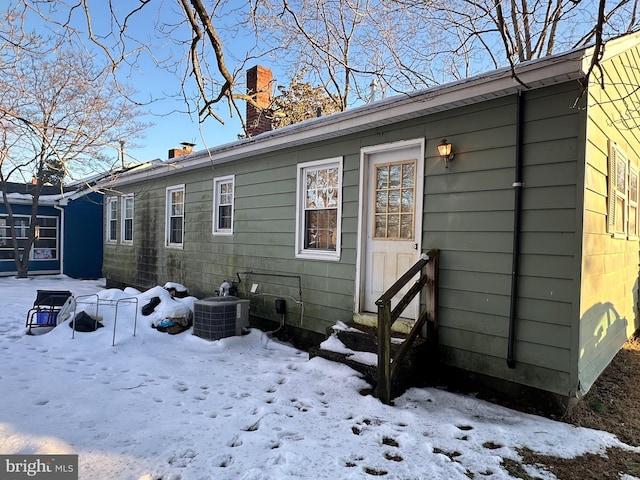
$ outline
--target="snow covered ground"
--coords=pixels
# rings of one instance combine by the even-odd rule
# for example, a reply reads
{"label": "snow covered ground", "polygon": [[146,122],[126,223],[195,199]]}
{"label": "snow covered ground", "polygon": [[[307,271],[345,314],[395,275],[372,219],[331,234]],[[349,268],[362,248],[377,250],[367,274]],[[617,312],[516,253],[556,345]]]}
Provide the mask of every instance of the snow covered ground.
{"label": "snow covered ground", "polygon": [[[502,458],[518,459],[516,448],[525,446],[537,452],[566,456],[602,451],[613,444],[630,449],[608,433],[571,426],[436,389],[412,389],[395,401],[395,407],[383,405],[374,398],[357,393],[367,385],[350,368],[308,355],[255,329],[245,336],[207,342],[188,331],[174,336],[150,328],[150,317],[139,316],[134,337],[132,308],[120,310],[114,347],[113,342],[113,318],[105,311],[104,328],[89,333],[73,332],[65,323],[46,334],[27,336],[24,321],[38,289],[69,289],[77,296],[101,292],[103,281],[76,281],[61,275],[26,279],[0,278],[0,454],[79,454],[80,479],[188,480],[193,479],[359,479],[380,476],[386,479],[497,479],[512,478],[499,466]],[[122,292],[104,290],[101,295],[117,298]],[[535,472],[543,478],[554,478],[548,474]]]}

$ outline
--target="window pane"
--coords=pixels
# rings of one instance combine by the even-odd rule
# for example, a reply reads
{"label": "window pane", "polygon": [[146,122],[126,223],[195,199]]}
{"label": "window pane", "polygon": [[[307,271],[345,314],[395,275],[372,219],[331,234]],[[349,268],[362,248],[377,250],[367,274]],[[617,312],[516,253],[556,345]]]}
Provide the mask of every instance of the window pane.
{"label": "window pane", "polygon": [[414,210],[414,191],[411,187],[402,191],[402,212],[412,213]]}
{"label": "window pane", "polygon": [[54,238],[54,240],[57,236],[57,231],[54,229],[44,228],[40,227],[39,229],[39,233],[38,237],[42,239],[43,238]]}
{"label": "window pane", "polygon": [[376,188],[379,190],[387,188],[389,184],[389,170],[386,165],[382,167],[376,167]]}
{"label": "window pane", "polygon": [[124,222],[124,239],[128,241],[131,241],[133,237],[132,232],[133,234],[133,220],[131,219],[126,219]]}
{"label": "window pane", "polygon": [[626,182],[626,159],[618,159],[617,163],[617,167],[616,186],[617,190],[626,196],[626,190],[625,186]]}
{"label": "window pane", "polygon": [[182,243],[182,217],[172,217],[170,221],[170,243]]}
{"label": "window pane", "polygon": [[312,210],[306,212],[306,221],[305,248],[314,249],[335,250],[336,246],[337,214],[337,210]]}
{"label": "window pane", "polygon": [[388,238],[399,238],[399,215],[388,215],[387,219],[388,223],[388,230],[387,234]]}
{"label": "window pane", "polygon": [[630,207],[629,210],[629,235],[633,235],[634,236],[638,234],[637,215],[637,208],[635,207]]}
{"label": "window pane", "polygon": [[615,221],[616,225],[615,226],[617,232],[625,232],[625,222],[624,213],[625,203],[624,199],[620,198],[621,197],[616,197],[616,214]]}
{"label": "window pane", "polygon": [[[391,164],[376,166],[376,188],[375,197],[376,201],[373,238],[406,239],[411,239],[415,236],[413,232],[415,200],[415,160]],[[381,181],[386,174],[388,174],[388,180]],[[386,214],[388,218],[383,218]]]}
{"label": "window pane", "polygon": [[388,204],[387,197],[388,195],[386,190],[382,190],[384,191],[378,191],[376,194],[376,213],[386,213],[388,207],[387,202]]}
{"label": "window pane", "polygon": [[414,171],[415,167],[413,163],[403,165],[402,174],[402,188],[412,188],[414,185]]}
{"label": "window pane", "polygon": [[231,217],[232,207],[228,205],[219,207],[218,224],[218,229],[231,229]]}
{"label": "window pane", "polygon": [[400,187],[401,179],[401,172],[402,170],[401,165],[391,165],[389,171],[389,188],[396,188]]}
{"label": "window pane", "polygon": [[42,227],[47,227],[56,228],[57,226],[57,220],[56,218],[48,217],[38,217],[37,220],[37,224],[41,226]]}
{"label": "window pane", "polygon": [[401,217],[400,234],[400,238],[407,240],[413,239],[414,237],[413,219],[413,215],[406,215],[402,214]]}
{"label": "window pane", "polygon": [[391,212],[399,212],[400,210],[400,194],[399,190],[390,190],[389,193],[389,206],[388,211]]}
{"label": "window pane", "polygon": [[386,215],[375,215],[375,225],[374,234],[375,238],[387,238],[386,219],[387,219]]}
{"label": "window pane", "polygon": [[133,206],[133,198],[126,198],[125,201],[125,217],[128,218],[133,218],[133,211],[134,213]]}
{"label": "window pane", "polygon": [[183,191],[175,191],[171,193],[171,215],[183,215]]}

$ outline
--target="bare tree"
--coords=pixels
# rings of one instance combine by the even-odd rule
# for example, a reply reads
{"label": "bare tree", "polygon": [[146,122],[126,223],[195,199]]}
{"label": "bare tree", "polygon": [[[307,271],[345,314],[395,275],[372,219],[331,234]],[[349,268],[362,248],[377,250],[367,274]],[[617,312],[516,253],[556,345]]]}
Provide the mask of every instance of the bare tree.
{"label": "bare tree", "polygon": [[[57,44],[53,50],[50,42],[29,34],[28,49],[22,43],[12,44],[4,42],[2,49],[2,74],[0,81],[0,183],[7,212],[18,276],[27,276],[30,253],[35,240],[38,203],[44,185],[54,183],[60,185],[62,179],[108,169],[111,165],[105,149],[117,148],[121,139],[134,139],[146,125],[136,121],[138,111],[118,95],[108,75],[94,64],[92,58],[67,45]],[[26,237],[17,235],[13,210],[10,204],[6,186],[11,181],[33,183],[31,212]]]}
{"label": "bare tree", "polygon": [[271,106],[274,128],[280,128],[297,123],[312,118],[337,112],[337,106],[331,97],[327,95],[324,88],[317,86],[315,87],[311,84],[302,80],[304,76],[304,71],[298,74],[293,78],[288,87],[278,86],[279,94],[275,97]]}
{"label": "bare tree", "polygon": [[386,23],[389,30],[382,32],[375,24],[374,20],[379,13],[386,19],[390,13],[378,0],[256,0],[253,15],[257,34],[263,42],[279,49],[282,68],[294,72],[305,72],[305,79],[324,88],[327,97],[332,99],[338,112],[345,110],[356,100],[366,101],[370,95],[369,86],[373,80],[385,76],[387,65],[386,52],[378,47],[384,44],[380,37],[382,33],[395,39],[397,33],[392,22]]}
{"label": "bare tree", "polygon": [[[223,123],[222,109],[244,121],[238,102],[254,102],[243,83],[246,66],[260,58],[273,58],[292,79],[299,72],[305,71],[304,81],[321,86],[340,110],[370,98],[370,84],[396,93],[425,87],[500,67],[509,66],[589,43],[600,45],[607,39],[638,28],[637,0],[612,0],[607,9],[604,0],[423,0],[142,0],[130,5],[114,0],[95,2],[87,0],[9,0],[14,12],[24,17],[34,14],[58,33],[78,39],[86,39],[104,55],[114,72],[139,68],[142,57],[147,56],[160,68],[174,73],[187,109],[203,122],[210,118]],[[236,39],[250,31],[251,26],[256,40],[248,47],[238,50]],[[154,98],[135,98],[140,103],[151,102]],[[599,57],[595,55],[592,69],[597,68]],[[151,35],[140,34],[140,26]]]}
{"label": "bare tree", "polygon": [[400,8],[405,9],[420,17],[425,25],[434,26],[441,32],[440,39],[436,44],[423,42],[420,38],[416,39],[416,52],[428,52],[442,63],[447,62],[460,55],[471,55],[474,63],[468,73],[506,66],[513,68],[519,63],[543,57],[573,48],[590,44],[595,44],[594,67],[598,62],[602,43],[610,38],[636,30],[639,26],[637,12],[638,0],[617,0],[609,3],[609,11],[605,11],[606,0],[449,0],[445,2],[434,2],[422,0],[390,0]]}

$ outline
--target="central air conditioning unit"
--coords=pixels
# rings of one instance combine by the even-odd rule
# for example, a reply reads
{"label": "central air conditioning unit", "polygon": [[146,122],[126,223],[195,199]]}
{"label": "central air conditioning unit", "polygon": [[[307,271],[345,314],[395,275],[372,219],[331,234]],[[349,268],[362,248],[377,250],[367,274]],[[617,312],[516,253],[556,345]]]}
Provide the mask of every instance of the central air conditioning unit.
{"label": "central air conditioning unit", "polygon": [[194,315],[193,334],[202,338],[209,340],[216,340],[227,337],[241,335],[244,328],[249,326],[248,317],[249,305],[250,301],[231,296],[222,296],[218,297],[210,297],[200,300],[195,301],[194,308]]}

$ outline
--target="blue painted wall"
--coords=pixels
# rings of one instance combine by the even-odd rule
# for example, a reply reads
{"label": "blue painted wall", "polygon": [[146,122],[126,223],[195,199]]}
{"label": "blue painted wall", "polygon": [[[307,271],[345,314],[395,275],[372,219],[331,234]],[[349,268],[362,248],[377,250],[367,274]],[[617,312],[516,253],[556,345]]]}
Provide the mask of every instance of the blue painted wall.
{"label": "blue painted wall", "polygon": [[74,278],[100,278],[102,274],[103,248],[103,224],[102,195],[94,192],[71,201],[65,208],[65,224],[64,229],[65,233],[63,251],[63,273]]}

